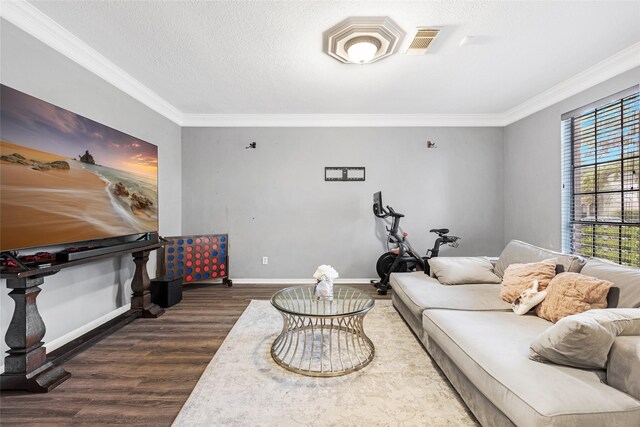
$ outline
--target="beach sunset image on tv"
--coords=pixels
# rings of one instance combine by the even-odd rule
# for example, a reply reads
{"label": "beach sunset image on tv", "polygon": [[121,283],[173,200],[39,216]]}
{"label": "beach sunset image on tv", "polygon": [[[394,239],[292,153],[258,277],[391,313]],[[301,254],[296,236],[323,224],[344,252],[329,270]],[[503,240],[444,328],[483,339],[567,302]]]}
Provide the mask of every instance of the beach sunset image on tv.
{"label": "beach sunset image on tv", "polygon": [[158,230],[157,168],[158,164],[157,146],[0,84],[0,247],[2,251],[100,239],[154,231]]}

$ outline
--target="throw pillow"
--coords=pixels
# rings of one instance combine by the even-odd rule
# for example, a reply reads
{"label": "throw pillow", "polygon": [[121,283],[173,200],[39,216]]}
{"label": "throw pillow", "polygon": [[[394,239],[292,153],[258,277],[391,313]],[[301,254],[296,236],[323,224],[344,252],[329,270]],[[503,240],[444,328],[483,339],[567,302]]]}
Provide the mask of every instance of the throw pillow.
{"label": "throw pillow", "polygon": [[527,313],[537,305],[543,301],[547,295],[547,291],[538,291],[539,287],[539,283],[536,279],[533,284],[526,289],[512,304],[512,308],[515,314],[519,315],[523,315]]}
{"label": "throw pillow", "polygon": [[512,264],[517,263],[525,263],[538,262],[552,258],[556,258],[556,273],[567,272],[579,272],[584,265],[584,260],[581,256],[564,254],[535,246],[518,240],[511,240],[505,247],[499,257],[494,270],[495,274],[502,278],[507,267]]}
{"label": "throw pillow", "polygon": [[617,336],[624,335],[640,335],[640,310],[634,309],[595,309],[563,318],[531,342],[530,347],[530,358],[537,361],[554,363],[582,368],[606,368],[609,352]]}
{"label": "throw pillow", "polygon": [[592,309],[599,309],[607,307],[607,295],[609,290],[613,283],[608,281],[587,276],[577,273],[561,273],[554,277],[549,284],[547,288],[547,297],[536,308],[537,315],[554,323],[560,319],[570,315],[580,313]]}
{"label": "throw pillow", "polygon": [[544,290],[555,275],[556,267],[556,259],[552,258],[539,262],[523,264],[512,264],[507,267],[504,273],[501,289],[501,294],[502,299],[512,304],[534,281],[538,281],[540,291]]}
{"label": "throw pillow", "polygon": [[441,284],[448,285],[471,284],[500,283],[500,278],[493,273],[493,266],[487,257],[436,257],[428,260],[431,271]]}
{"label": "throw pillow", "polygon": [[603,260],[591,257],[581,271],[582,274],[610,281],[614,284],[608,295],[608,307],[627,308],[640,308],[640,269],[636,268],[619,265],[607,260]]}

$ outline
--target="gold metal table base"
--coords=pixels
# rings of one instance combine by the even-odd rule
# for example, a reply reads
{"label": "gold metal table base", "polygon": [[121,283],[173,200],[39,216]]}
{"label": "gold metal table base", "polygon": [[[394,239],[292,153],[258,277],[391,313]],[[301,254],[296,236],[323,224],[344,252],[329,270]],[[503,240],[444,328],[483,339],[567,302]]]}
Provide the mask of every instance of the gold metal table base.
{"label": "gold metal table base", "polygon": [[363,327],[363,320],[368,310],[361,313],[318,317],[280,312],[283,318],[283,329],[272,345],[271,354],[275,362],[281,366],[291,371],[308,376],[329,377],[344,375],[361,369],[370,363],[374,356],[375,350],[372,341],[365,335]]}

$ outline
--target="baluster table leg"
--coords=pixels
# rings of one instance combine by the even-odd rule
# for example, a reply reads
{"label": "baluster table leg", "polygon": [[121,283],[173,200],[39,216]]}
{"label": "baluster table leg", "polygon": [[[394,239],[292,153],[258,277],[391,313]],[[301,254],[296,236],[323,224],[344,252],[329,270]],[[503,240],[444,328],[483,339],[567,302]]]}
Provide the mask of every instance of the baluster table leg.
{"label": "baluster table leg", "polygon": [[165,313],[164,309],[157,305],[151,302],[151,282],[147,272],[147,264],[150,251],[146,250],[132,253],[136,267],[131,285],[132,290],[131,307],[132,310],[139,310],[141,313],[141,317],[150,318],[156,318]]}
{"label": "baluster table leg", "polygon": [[48,392],[72,376],[61,367],[54,365],[46,360],[46,349],[42,340],[46,331],[45,325],[38,311],[36,299],[41,290],[39,286],[44,282],[44,277],[7,279],[7,288],[12,289],[9,295],[14,301],[15,305],[13,316],[6,333],[5,340],[10,349],[7,352],[4,365],[5,371],[0,377],[0,390],[24,390],[32,392]]}

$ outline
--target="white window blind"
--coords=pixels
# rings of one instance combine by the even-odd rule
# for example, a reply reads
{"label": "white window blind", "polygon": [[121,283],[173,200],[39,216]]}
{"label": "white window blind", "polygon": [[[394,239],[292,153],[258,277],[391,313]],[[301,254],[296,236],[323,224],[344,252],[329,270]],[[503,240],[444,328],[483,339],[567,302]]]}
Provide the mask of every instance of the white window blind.
{"label": "white window blind", "polygon": [[617,263],[640,267],[640,97],[637,87],[627,91],[614,100],[608,99],[600,105],[592,105],[563,116],[562,125],[562,167],[563,187],[562,191],[563,249],[568,252],[608,259]]}

